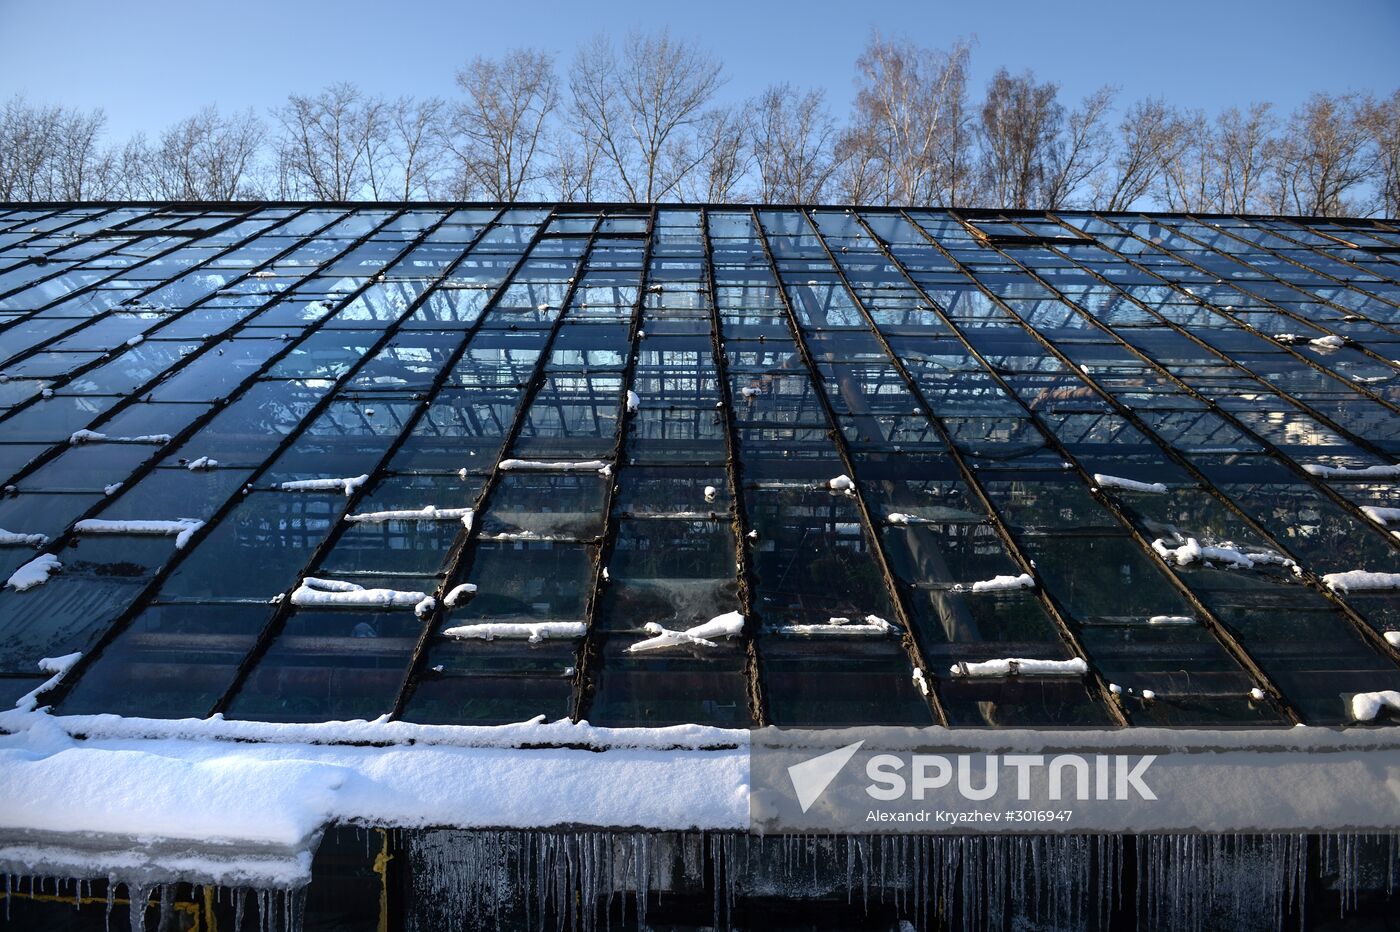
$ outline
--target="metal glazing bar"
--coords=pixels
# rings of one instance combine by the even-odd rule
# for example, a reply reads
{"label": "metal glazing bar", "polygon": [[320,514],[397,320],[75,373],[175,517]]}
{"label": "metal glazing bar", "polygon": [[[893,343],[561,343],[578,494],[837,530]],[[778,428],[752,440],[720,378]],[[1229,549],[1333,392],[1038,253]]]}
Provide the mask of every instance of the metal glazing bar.
{"label": "metal glazing bar", "polygon": [[[833,445],[848,475],[855,481],[852,492],[884,584],[904,633],[901,641],[913,665],[929,683],[928,700],[940,724],[948,724],[948,716],[941,698],[941,678],[929,666],[921,650],[906,595],[895,576],[879,532],[879,526],[866,498],[852,455],[824,386],[824,377],[815,363],[800,325],[759,215],[756,209],[751,211],[751,218],[775,282],[789,329],[828,424]],[[1127,724],[1126,714],[1116,702],[1106,702],[1110,716],[1119,724]],[[1101,697],[1110,696],[1106,684],[1091,667],[1090,678],[1099,688]],[[1065,639],[1075,656],[1085,657],[1080,645],[1072,638]],[[959,467],[963,466],[947,435],[939,432]],[[869,326],[870,322],[863,306],[858,303]]]}
{"label": "metal glazing bar", "polygon": [[[1243,421],[1135,347],[1123,340],[1121,336],[1090,314],[1085,314],[1086,318],[1092,325],[1106,333],[1160,373],[1259,444],[1303,482],[1366,525],[1372,525],[1356,504],[1338,493],[1319,477],[1314,475]],[[1185,328],[1156,311],[1107,278],[1056,250],[1056,252],[1087,272],[1142,310],[1247,376],[1348,440],[1387,461],[1393,461],[1394,457],[1387,451],[1355,434],[1289,392],[1278,388],[1252,370],[1208,344]],[[1400,548],[1400,542],[1389,535],[1383,535],[1390,546]],[[1073,301],[1069,306],[1077,308]]]}
{"label": "metal glazing bar", "polygon": [[[211,339],[204,341],[198,350],[188,354],[127,393],[121,400],[88,423],[88,429],[99,426],[139,402],[142,397],[161,382],[200,360],[212,349],[217,351],[222,340],[216,341],[213,337],[223,338],[241,331],[258,313],[253,313],[216,334],[211,334]],[[54,444],[11,476],[8,485],[33,473],[39,468],[62,453],[67,447],[62,444]],[[250,270],[234,281],[246,280],[261,269],[312,241],[328,228],[340,222],[345,218],[338,218],[303,238],[299,242]],[[75,369],[73,373],[89,372],[95,365],[105,364],[117,358],[127,347],[124,345],[93,364]],[[314,326],[306,328],[299,339],[289,342],[287,350],[294,350],[306,337],[319,328],[320,321]],[[316,277],[315,269],[286,290],[290,291]],[[265,308],[273,306],[285,297],[283,292],[265,304]],[[181,316],[215,295],[210,295],[181,312]],[[363,237],[353,242],[342,254],[349,251],[364,241]],[[0,429],[3,429],[3,417],[0,417]],[[274,354],[279,359],[287,353]],[[22,406],[16,406],[8,415]]]}
{"label": "metal glazing bar", "polygon": [[[266,472],[278,458],[334,401],[341,391],[401,330],[402,326],[467,257],[481,240],[499,222],[499,216],[482,226],[472,241],[464,246],[461,254],[435,278],[433,282],[401,312],[397,320],[388,325],[379,339],[338,379],[333,387],[302,420],[302,429],[289,435],[248,481],[249,486]],[[210,714],[224,712],[248,676],[281,630],[291,612],[291,600],[284,598],[259,632],[253,647],[241,658],[232,680],[215,702]],[[424,397],[368,475],[377,475],[407,439],[417,422],[429,408],[435,390],[424,393]],[[310,553],[297,578],[306,574],[343,535],[348,525],[342,521],[336,523]],[[449,210],[439,220],[425,229],[392,259],[384,264],[386,270],[411,253],[438,228],[454,215]],[[463,339],[435,376],[434,385],[440,388],[475,331],[474,327]],[[360,486],[347,497],[347,510],[353,508],[368,492],[367,486]],[[371,281],[356,291],[357,295],[375,283]],[[344,303],[354,300],[352,295]]]}
{"label": "metal glazing bar", "polygon": [[[66,677],[51,690],[51,704],[59,703],[86,668],[101,654],[103,648],[125,629],[196,546],[241,500],[241,496],[231,495],[202,526],[193,532],[186,547],[177,550],[153,575],[122,613],[118,615],[88,651],[75,664],[73,675]],[[169,444],[172,448],[192,436],[226,408],[228,402],[241,395],[266,372],[291,353],[296,343],[290,343],[279,353],[275,354],[238,384],[226,397],[226,405],[214,405],[173,438]],[[358,365],[345,373],[336,383],[304,416],[297,430],[289,431],[247,480],[250,485],[268,470],[277,457],[299,437],[303,429],[328,407],[338,388],[354,375]],[[124,495],[136,485],[136,481],[154,469],[159,460],[153,457],[130,477],[114,494],[95,504],[74,521],[96,516],[110,503]],[[347,254],[408,211],[401,209],[392,213],[375,227],[347,245],[340,255]],[[44,551],[56,553],[74,537],[71,524],[70,528],[50,542]],[[428,228],[387,263],[386,267],[408,253],[429,232],[443,221]],[[367,360],[393,337],[393,328],[388,328],[361,361]],[[334,315],[327,315],[305,330],[304,338],[319,330]],[[367,282],[341,302],[346,305],[371,285]]]}
{"label": "metal glazing bar", "polygon": [[[1171,281],[1159,273],[1100,242],[1099,246],[1140,271],[1152,276],[1177,292],[1187,295],[1194,303],[1227,320],[1274,346],[1308,366],[1338,381],[1350,391],[1382,405],[1394,413],[1400,414],[1400,406],[1379,395],[1369,387],[1351,382],[1338,373],[1295,349],[1290,345],[1240,319],[1235,315],[1202,299],[1187,288]],[[1214,276],[1213,272],[1195,265],[1180,256],[1133,233],[1119,224],[1112,223],[1124,234],[1193,269]],[[1274,311],[1304,323],[1305,320],[1265,299],[1241,290],[1241,294],[1247,294],[1257,299]],[[1112,222],[1100,215],[1095,216],[1106,224]],[[1396,364],[1384,359],[1386,365],[1394,368]],[[1374,357],[1374,353],[1366,352]]]}
{"label": "metal glazing bar", "polygon": [[589,716],[597,684],[598,667],[603,664],[602,649],[608,638],[607,633],[598,631],[596,621],[602,591],[607,582],[605,572],[617,535],[616,498],[620,485],[626,438],[632,423],[626,404],[627,392],[632,389],[640,350],[638,337],[647,293],[658,209],[652,204],[649,213],[637,297],[628,323],[628,353],[622,376],[623,391],[617,402],[621,409],[615,433],[612,455],[614,470],[605,489],[603,510],[604,521],[585,605],[585,634],[579,645],[575,667],[573,717],[575,721],[586,720]]}
{"label": "metal glazing bar", "polygon": [[[880,246],[885,255],[935,311],[946,326],[957,336],[965,351],[978,361],[1006,395],[1020,405],[1047,443],[1074,471],[1093,497],[1125,530],[1148,561],[1154,565],[1200,616],[1205,626],[1237,664],[1251,675],[1287,718],[1294,722],[1302,721],[1300,715],[1287,701],[1272,679],[1254,659],[1235,634],[1169,566],[1122,511],[1118,504],[1100,488],[1076,457],[1072,455],[1056,435],[1041,424],[1036,415],[996,369],[968,339],[960,326],[950,318],[915,279],[904,264],[861,219],[857,218],[868,236]],[[1019,324],[1073,371],[1078,371],[1056,348],[1049,344],[996,296],[987,291],[965,266],[945,250],[917,223],[905,214],[904,219],[1008,317]],[[1005,537],[1013,538],[1008,529]],[[988,497],[987,506],[994,509]]]}
{"label": "metal glazing bar", "polygon": [[[1168,458],[1188,472],[1209,494],[1232,511],[1269,545],[1297,565],[1303,582],[1334,603],[1366,642],[1393,661],[1400,663],[1400,649],[1386,641],[1347,600],[1343,595],[1325,584],[1317,573],[1298,559],[1288,546],[1215,485],[1189,458],[1181,454],[1154,429],[1088,374],[1074,368],[1079,377],[1123,417],[1161,449]],[[1114,338],[1117,343],[1174,383],[1178,384],[1192,397],[1208,405],[1208,410],[1230,421],[1233,426],[1255,439],[1274,456],[1287,461],[1292,460],[1265,438],[1259,436],[1188,384],[1177,378],[1155,361],[1083,311],[1054,285],[1008,254],[1003,255],[1050,291],[1061,301]],[[1067,365],[1073,367],[1073,362],[1018,314],[1007,308],[1008,312],[1050,352]],[[1400,549],[1400,543],[1391,535],[1382,533],[1359,513],[1355,516],[1366,527],[1377,531],[1394,548]],[[1326,486],[1319,479],[1303,471],[1315,484]],[[1116,504],[1106,496],[1102,496],[1116,510]],[[1358,511],[1352,503],[1350,511]]]}
{"label": "metal glazing bar", "polygon": [[[213,291],[172,314],[145,335],[152,339],[159,339],[159,331],[182,318],[215,297],[218,293],[233,285],[247,280],[276,260],[268,260],[231,279]],[[91,317],[82,320],[68,330],[55,334],[5,361],[8,365],[43,351],[49,346],[123,310],[123,305],[115,305]],[[301,215],[289,216],[225,248],[209,258],[182,271],[175,277],[180,278],[241,248]],[[90,362],[73,368],[49,388],[61,387],[70,383],[84,374],[114,359],[129,347],[123,343]],[[0,414],[0,423],[37,402],[39,396],[32,397]],[[181,367],[207,350],[207,345],[198,352],[190,354],[170,369],[163,372],[158,378],[162,378]],[[163,280],[131,297],[136,298],[156,292],[169,285],[172,280]],[[142,389],[131,391],[132,396],[141,395]],[[327,224],[315,233],[313,237],[332,224]],[[282,256],[296,247],[292,247],[278,254]],[[302,245],[312,237],[306,237],[298,245]]]}
{"label": "metal glazing bar", "polygon": [[[598,237],[596,225],[577,261],[573,278],[560,302],[560,313],[553,322],[523,390],[518,404],[478,498],[477,511],[485,511],[501,481],[501,462],[507,459],[526,421],[533,401],[546,381],[548,361],[559,332],[566,322],[573,299],[586,272],[588,261]],[[400,718],[413,692],[446,611],[443,597],[439,597],[434,608],[428,615],[413,652],[391,712],[391,717]],[[472,567],[480,522],[475,522],[473,527],[459,532],[448,554],[443,575],[443,587]],[[540,228],[496,296],[482,311],[483,320],[497,304],[560,209],[555,207],[541,224]],[[576,670],[575,694],[579,687]]]}
{"label": "metal glazing bar", "polygon": [[738,589],[737,596],[746,621],[741,636],[745,657],[745,668],[752,721],[760,728],[770,724],[762,674],[762,660],[757,644],[757,633],[762,622],[754,597],[756,585],[749,534],[751,529],[745,504],[740,465],[736,453],[738,447],[737,428],[733,412],[733,400],[728,372],[714,263],[708,210],[702,208],[699,213],[704,254],[703,260],[710,315],[711,345],[715,363],[717,388],[720,398],[720,415],[723,421],[726,459],[726,476],[731,498],[731,525],[734,539]]}

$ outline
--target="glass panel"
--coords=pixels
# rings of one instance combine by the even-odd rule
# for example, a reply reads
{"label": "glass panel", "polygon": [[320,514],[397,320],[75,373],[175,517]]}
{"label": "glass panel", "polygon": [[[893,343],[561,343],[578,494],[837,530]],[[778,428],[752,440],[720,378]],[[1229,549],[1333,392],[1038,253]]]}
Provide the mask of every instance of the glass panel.
{"label": "glass panel", "polygon": [[412,610],[383,611],[297,610],[251,673],[229,707],[228,717],[270,721],[311,722],[375,718],[389,711],[395,702],[422,625]]}
{"label": "glass panel", "polygon": [[61,704],[61,714],[113,714],[161,718],[205,717],[224,690],[231,684],[237,667],[272,613],[271,605],[155,605],[143,611],[104,651]]}

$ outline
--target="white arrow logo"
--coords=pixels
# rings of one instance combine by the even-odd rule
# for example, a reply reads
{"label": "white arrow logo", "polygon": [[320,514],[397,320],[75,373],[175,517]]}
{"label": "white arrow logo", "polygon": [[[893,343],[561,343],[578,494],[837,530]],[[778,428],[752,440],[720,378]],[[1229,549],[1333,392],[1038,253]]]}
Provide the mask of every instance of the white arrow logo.
{"label": "white arrow logo", "polygon": [[807,812],[863,744],[863,740],[788,767],[788,773],[803,813]]}

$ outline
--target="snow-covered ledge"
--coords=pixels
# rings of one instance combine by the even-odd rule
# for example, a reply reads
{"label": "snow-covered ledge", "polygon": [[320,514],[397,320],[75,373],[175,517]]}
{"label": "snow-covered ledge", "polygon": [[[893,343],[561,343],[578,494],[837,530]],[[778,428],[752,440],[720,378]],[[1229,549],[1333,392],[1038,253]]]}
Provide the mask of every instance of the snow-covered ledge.
{"label": "snow-covered ledge", "polygon": [[[337,823],[403,827],[516,828],[567,826],[678,830],[696,828],[743,830],[748,826],[748,732],[695,726],[623,730],[537,719],[504,726],[428,726],[387,720],[286,724],[209,719],[161,720],[102,715],[57,716],[38,706],[32,694],[0,718],[0,798],[24,804],[0,806],[0,870],[19,875],[107,877],[151,883],[181,879],[243,886],[292,887],[308,882],[312,855],[326,826]],[[54,683],[75,660],[75,656],[45,663]]]}
{"label": "snow-covered ledge", "polygon": [[[1231,760],[1270,774],[1268,812],[1242,805],[1234,815],[1267,832],[1331,825],[1343,806],[1363,806],[1375,829],[1400,827],[1400,727],[1205,730],[1149,728],[1079,730],[934,728],[788,732],[732,730],[692,725],[657,728],[602,728],[583,723],[531,721],[499,726],[437,726],[378,720],[292,724],[205,719],[163,720],[101,715],[61,716],[39,706],[39,690],[0,718],[0,798],[23,803],[0,807],[0,869],[13,874],[116,878],[145,884],[177,879],[260,887],[292,887],[308,882],[312,855],[327,825],[352,824],[407,828],[561,828],[750,831],[751,746],[780,744],[821,750],[880,734],[881,747],[902,747],[896,731],[908,736],[908,746],[1000,754],[1050,754],[1058,750],[1171,755],[1165,770]],[[77,658],[72,656],[43,664],[57,681]]]}

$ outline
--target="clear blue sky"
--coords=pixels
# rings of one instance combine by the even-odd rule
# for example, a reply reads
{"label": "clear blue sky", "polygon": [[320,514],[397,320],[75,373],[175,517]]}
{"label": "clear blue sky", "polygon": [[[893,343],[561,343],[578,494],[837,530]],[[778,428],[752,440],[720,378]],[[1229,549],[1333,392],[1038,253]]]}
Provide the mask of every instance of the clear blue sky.
{"label": "clear blue sky", "polygon": [[660,28],[700,41],[724,61],[730,79],[724,96],[739,100],[776,81],[824,87],[835,111],[843,114],[852,95],[852,62],[873,28],[932,46],[945,46],[958,37],[975,37],[973,87],[980,88],[999,65],[1033,71],[1062,85],[1062,99],[1074,100],[1103,83],[1117,84],[1127,99],[1161,94],[1180,106],[1210,109],[1270,98],[1287,111],[1315,90],[1388,92],[1400,86],[1400,2],[1393,0],[1174,0],[944,2],[711,0],[576,0],[572,2],[403,0],[224,0],[0,0],[0,98],[20,91],[33,101],[105,108],[113,136],[159,128],[212,101],[227,109],[274,106],[290,90],[309,91],[342,79],[382,94],[450,94],[453,71],[464,59],[523,44],[550,49],[567,62],[579,40],[600,32],[622,35],[629,27]]}

